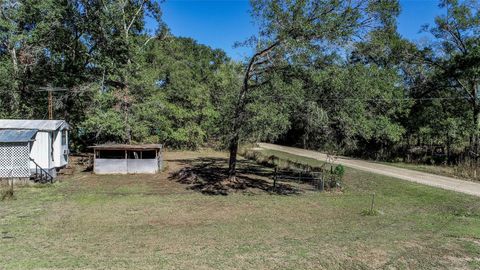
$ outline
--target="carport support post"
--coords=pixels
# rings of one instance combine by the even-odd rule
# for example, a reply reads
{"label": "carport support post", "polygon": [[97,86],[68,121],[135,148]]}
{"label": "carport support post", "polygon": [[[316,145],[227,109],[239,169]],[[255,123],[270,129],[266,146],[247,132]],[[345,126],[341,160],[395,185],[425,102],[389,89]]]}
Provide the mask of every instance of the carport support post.
{"label": "carport support post", "polygon": [[[96,148],[94,148],[94,152],[93,163],[93,171],[95,174],[96,170],[96,166],[97,166],[96,164],[97,160],[96,162],[97,157],[96,152],[97,152]],[[99,159],[101,156],[101,150],[99,150]]]}
{"label": "carport support post", "polygon": [[164,146],[161,146],[159,150],[158,148],[155,152],[156,152],[156,157],[158,164],[159,171],[162,171],[163,170],[163,166],[162,151],[162,147]]}
{"label": "carport support post", "polygon": [[320,191],[324,191],[324,179],[323,172],[319,174],[321,175],[319,177],[320,183],[320,188],[319,186]]}
{"label": "carport support post", "polygon": [[124,162],[125,166],[126,174],[130,173],[129,172],[128,167],[128,153],[126,149],[125,150],[125,164]]}

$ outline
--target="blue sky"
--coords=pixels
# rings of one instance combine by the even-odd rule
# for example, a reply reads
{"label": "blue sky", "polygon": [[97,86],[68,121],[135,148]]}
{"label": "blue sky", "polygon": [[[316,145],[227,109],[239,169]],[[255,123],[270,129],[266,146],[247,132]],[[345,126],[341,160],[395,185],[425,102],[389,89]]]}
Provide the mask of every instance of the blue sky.
{"label": "blue sky", "polygon": [[[249,15],[249,0],[167,0],[162,5],[164,20],[170,28],[173,34],[177,36],[190,37],[195,39],[200,43],[205,44],[213,48],[221,48],[231,57],[238,60],[248,55],[249,50],[245,48],[233,48],[233,44],[237,41],[242,41],[256,33],[256,28]],[[398,29],[403,36],[412,40],[420,41],[428,36],[424,33],[419,33],[421,26],[425,24],[432,24],[435,16],[444,12],[438,8],[438,0],[400,0],[402,8],[402,12],[398,20],[399,24]]]}

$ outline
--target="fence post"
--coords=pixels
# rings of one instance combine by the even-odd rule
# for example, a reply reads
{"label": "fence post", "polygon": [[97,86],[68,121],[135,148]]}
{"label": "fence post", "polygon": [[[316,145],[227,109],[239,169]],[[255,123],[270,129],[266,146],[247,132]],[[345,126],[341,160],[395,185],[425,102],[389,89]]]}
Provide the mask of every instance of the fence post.
{"label": "fence post", "polygon": [[372,199],[371,204],[370,213],[373,213],[374,209],[375,194],[374,192],[372,195]]}
{"label": "fence post", "polygon": [[320,191],[324,191],[324,178],[323,173],[320,173]]}
{"label": "fence post", "polygon": [[274,170],[274,174],[273,181],[274,179],[273,186],[274,190],[276,190],[277,173],[277,167],[275,166]]}
{"label": "fence post", "polygon": [[9,198],[13,198],[14,194],[14,184],[13,169],[11,169],[9,173],[9,176],[6,181],[7,183],[7,189],[4,195],[3,193],[2,196],[1,195],[0,200],[3,200]]}

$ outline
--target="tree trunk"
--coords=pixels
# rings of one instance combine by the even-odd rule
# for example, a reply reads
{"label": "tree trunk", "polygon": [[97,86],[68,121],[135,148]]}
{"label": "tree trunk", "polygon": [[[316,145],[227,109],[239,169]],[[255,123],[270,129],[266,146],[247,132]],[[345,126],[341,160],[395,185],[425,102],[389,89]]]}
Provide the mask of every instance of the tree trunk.
{"label": "tree trunk", "polygon": [[229,170],[228,172],[230,181],[236,181],[236,168],[238,148],[239,141],[240,137],[239,136],[240,132],[239,131],[243,121],[242,116],[243,112],[245,108],[245,100],[247,91],[249,90],[248,83],[249,74],[250,70],[248,68],[244,80],[243,86],[241,89],[235,109],[233,120],[232,131],[232,136],[229,143]]}
{"label": "tree trunk", "polygon": [[14,73],[16,77],[18,74],[18,62],[17,57],[16,50],[17,49],[13,48],[11,50],[11,55],[13,67]]}
{"label": "tree trunk", "polygon": [[132,134],[130,126],[129,116],[130,112],[130,100],[128,86],[126,82],[126,80],[123,81],[125,81],[125,85],[123,91],[123,118],[125,130],[125,143],[130,144],[132,143]]}
{"label": "tree trunk", "polygon": [[236,177],[236,170],[237,156],[239,140],[240,140],[239,131],[243,123],[243,115],[245,110],[246,102],[246,96],[249,90],[249,81],[251,78],[251,73],[254,68],[256,59],[263,56],[267,54],[276,47],[280,45],[280,41],[277,41],[271,45],[263,50],[258,52],[253,55],[249,62],[247,66],[243,80],[243,85],[240,91],[235,109],[233,120],[232,131],[232,136],[229,143],[229,150],[230,154],[229,161],[229,179],[234,181]]}
{"label": "tree trunk", "polygon": [[228,174],[229,172],[229,178],[232,180],[234,180],[236,176],[236,170],[237,156],[238,150],[239,136],[236,134],[231,138],[229,146],[229,155],[230,153],[229,160],[229,169]]}
{"label": "tree trunk", "polygon": [[128,86],[125,87],[124,98],[124,120],[125,130],[126,140],[127,144],[131,144],[131,130],[129,120],[129,95]]}
{"label": "tree trunk", "polygon": [[480,107],[478,95],[478,86],[475,82],[475,84],[473,84],[472,94],[473,98],[472,104],[473,108],[473,128],[472,135],[471,150],[473,157],[475,166],[476,165],[478,164],[479,153],[480,147],[480,139],[479,135],[480,129]]}
{"label": "tree trunk", "polygon": [[236,168],[237,158],[239,139],[239,133],[241,117],[244,102],[243,97],[244,99],[244,87],[239,97],[239,101],[237,104],[233,120],[232,133],[229,143],[229,169],[228,171],[230,181],[235,181],[236,175]]}
{"label": "tree trunk", "polygon": [[[126,73],[124,75],[124,80],[123,78],[124,86],[124,118],[125,132],[126,138],[126,142],[127,144],[131,144],[131,128],[129,120],[130,108],[131,104],[131,100],[129,88],[129,82],[128,75],[134,73],[130,71],[131,69],[131,59],[128,59],[127,64],[125,68]],[[128,36],[127,34],[126,41],[128,45]]]}
{"label": "tree trunk", "polygon": [[230,152],[229,161],[229,177],[231,181],[236,180],[236,164],[237,160],[238,146],[240,138],[240,130],[242,123],[243,119],[242,115],[245,109],[245,102],[246,94],[248,90],[248,85],[246,81],[239,95],[238,101],[235,109],[232,128],[232,135],[229,142],[229,154]]}
{"label": "tree trunk", "polygon": [[447,136],[447,151],[446,156],[447,154],[446,161],[447,165],[450,165],[451,164],[450,160],[451,154],[451,148],[452,140],[450,136],[448,134]]}
{"label": "tree trunk", "polygon": [[480,146],[479,129],[480,131],[480,109],[478,104],[477,103],[479,102],[474,102],[476,103],[474,107],[473,114],[473,122],[474,128],[472,136],[472,141],[471,152],[472,150],[474,156],[475,164],[477,164],[479,154]]}

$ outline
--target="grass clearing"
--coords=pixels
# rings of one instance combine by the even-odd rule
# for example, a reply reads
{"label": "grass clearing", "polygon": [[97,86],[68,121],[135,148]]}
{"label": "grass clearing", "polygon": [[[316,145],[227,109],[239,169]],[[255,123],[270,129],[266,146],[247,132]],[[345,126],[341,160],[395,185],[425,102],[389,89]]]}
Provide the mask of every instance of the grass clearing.
{"label": "grass clearing", "polygon": [[[133,269],[369,269],[478,269],[480,262],[480,200],[474,197],[346,168],[343,194],[331,194],[307,191],[294,195],[273,195],[264,191],[231,193],[227,196],[207,196],[169,178],[170,173],[180,168],[200,162],[218,168],[226,165],[225,154],[213,152],[166,153],[170,170],[154,176],[98,176],[80,172],[47,188],[23,187],[15,190],[16,200],[0,202],[0,269]],[[373,191],[376,195],[376,215],[362,215],[362,211],[369,208]],[[246,175],[256,164],[243,160],[238,164]],[[271,168],[264,168],[258,178],[267,181]],[[298,161],[311,162],[317,161],[294,156]],[[214,156],[213,163],[198,159]]]}

